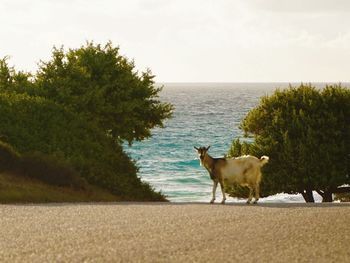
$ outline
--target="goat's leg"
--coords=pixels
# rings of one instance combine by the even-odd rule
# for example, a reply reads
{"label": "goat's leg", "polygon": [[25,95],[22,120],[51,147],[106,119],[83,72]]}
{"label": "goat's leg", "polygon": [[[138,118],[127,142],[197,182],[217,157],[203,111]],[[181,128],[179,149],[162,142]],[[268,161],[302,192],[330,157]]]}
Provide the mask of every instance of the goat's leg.
{"label": "goat's leg", "polygon": [[221,202],[221,204],[225,204],[226,198],[224,189],[224,185],[223,182],[220,182],[221,191],[222,191],[223,198]]}
{"label": "goat's leg", "polygon": [[253,197],[253,188],[250,186],[248,186],[249,190],[249,197],[247,201],[247,204],[251,204],[250,203]]}
{"label": "goat's leg", "polygon": [[257,204],[257,203],[259,199],[259,185],[258,183],[255,187],[255,199],[253,203],[256,204]]}
{"label": "goat's leg", "polygon": [[216,196],[216,190],[218,182],[216,181],[214,181],[213,185],[212,194],[212,198],[210,202],[210,203],[214,203]]}

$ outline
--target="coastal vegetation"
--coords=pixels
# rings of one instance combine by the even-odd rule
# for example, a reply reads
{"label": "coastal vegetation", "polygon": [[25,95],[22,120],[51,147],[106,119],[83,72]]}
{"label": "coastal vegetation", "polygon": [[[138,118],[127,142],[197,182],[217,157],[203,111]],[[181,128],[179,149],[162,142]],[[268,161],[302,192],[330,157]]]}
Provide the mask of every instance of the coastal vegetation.
{"label": "coastal vegetation", "polygon": [[[339,85],[330,85],[322,89],[317,89],[311,85],[302,85],[282,90],[277,90],[270,96],[266,96],[261,99],[260,104],[249,112],[242,121],[240,127],[247,136],[255,140],[234,140],[228,154],[230,156],[238,156],[244,154],[251,154],[257,156],[266,155],[270,156],[270,163],[263,168],[264,175],[261,186],[261,195],[265,196],[282,192],[293,194],[299,193],[303,195],[306,202],[314,202],[313,191],[317,191],[322,197],[324,202],[332,202],[334,193],[350,192],[350,173],[349,169],[350,157],[350,90]],[[230,195],[239,197],[246,196],[248,190],[235,185],[227,189]]]}
{"label": "coastal vegetation", "polygon": [[84,190],[80,189],[76,189],[69,187],[65,187],[48,184],[34,178],[26,177],[16,173],[0,172],[0,199],[2,204],[7,203],[36,203],[59,202],[86,202],[99,201],[103,202],[118,201],[122,200],[110,192],[98,187],[90,185],[89,188]]}
{"label": "coastal vegetation", "polygon": [[135,163],[124,151],[122,145],[125,140],[129,143],[149,137],[153,127],[163,126],[163,121],[171,116],[172,106],[159,100],[158,95],[161,89],[155,86],[154,77],[149,70],[141,73],[135,70],[134,62],[118,54],[120,50],[109,43],[103,46],[89,42],[85,46],[75,49],[54,48],[50,62],[39,62],[39,69],[36,74],[17,71],[7,63],[7,58],[0,60],[0,139],[2,147],[0,159],[13,157],[13,162],[6,162],[8,167],[3,167],[4,171],[31,177],[46,183],[60,186],[60,180],[66,180],[68,185],[83,189],[90,185],[104,189],[122,200],[166,200],[160,192],[155,192],[150,185],[142,181],[137,175],[138,168]]}
{"label": "coastal vegetation", "polygon": [[23,203],[34,202],[57,202],[80,201],[117,201],[121,199],[110,192],[99,187],[88,184],[86,180],[79,175],[66,161],[53,156],[42,154],[38,152],[33,154],[27,153],[23,155],[19,154],[15,149],[6,143],[0,142],[0,199],[1,203],[8,203],[19,202]]}

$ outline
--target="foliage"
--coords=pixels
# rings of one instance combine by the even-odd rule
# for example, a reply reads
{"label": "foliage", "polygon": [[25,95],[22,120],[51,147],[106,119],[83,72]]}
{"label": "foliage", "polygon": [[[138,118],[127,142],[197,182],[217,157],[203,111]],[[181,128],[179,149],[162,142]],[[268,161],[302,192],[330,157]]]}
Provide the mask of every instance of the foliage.
{"label": "foliage", "polygon": [[[57,158],[73,168],[90,183],[109,189],[115,194],[129,200],[165,200],[163,195],[154,191],[149,184],[141,181],[137,176],[137,166],[123,150],[121,144],[126,139],[130,144],[135,140],[141,140],[150,136],[151,128],[163,125],[163,121],[171,116],[172,108],[170,104],[161,102],[157,97],[161,89],[156,87],[150,70],[140,73],[135,70],[134,63],[119,54],[119,48],[114,48],[110,42],[103,47],[90,42],[78,49],[71,49],[66,52],[62,49],[54,48],[51,61],[39,63],[40,68],[36,75],[15,70],[7,64],[7,58],[0,59],[0,137],[12,145],[21,153],[37,152]],[[44,169],[50,169],[51,157],[33,156],[27,160],[32,166],[49,165]]]}
{"label": "foliage", "polygon": [[347,172],[347,158],[350,147],[350,90],[337,85],[328,86],[320,91],[311,85],[301,85],[297,87],[290,87],[285,90],[276,90],[273,95],[262,98],[260,104],[249,112],[242,122],[241,127],[247,136],[253,135],[255,140],[250,150],[257,156],[267,155],[271,158],[269,164],[264,168],[266,175],[263,179],[264,188],[273,193],[283,192],[290,193],[302,193],[306,201],[313,201],[312,190],[316,190],[323,195],[324,201],[331,201],[332,193],[336,192],[339,186],[350,182]]}
{"label": "foliage", "polygon": [[133,140],[141,140],[150,136],[150,130],[156,126],[163,126],[163,120],[171,116],[172,108],[170,104],[159,101],[158,94],[162,88],[155,87],[152,73],[148,70],[139,74],[135,69],[134,62],[119,54],[119,48],[114,48],[111,42],[107,43],[104,47],[88,42],[85,46],[65,52],[63,48],[54,48],[51,61],[41,62],[39,71],[36,76],[36,83],[38,87],[38,94],[63,105],[67,106],[75,112],[82,114],[90,121],[96,121],[100,127],[117,141],[126,140],[131,144]]}
{"label": "foliage", "polygon": [[9,66],[7,62],[8,58],[6,57],[2,59],[0,59],[0,92],[4,92],[27,93],[34,93],[34,84],[31,80],[32,76],[30,73],[23,72],[21,71],[17,72],[14,68]]}
{"label": "foliage", "polygon": [[63,159],[59,158],[56,156],[52,156],[40,153],[41,152],[35,152],[33,153],[28,153],[24,154],[21,158],[20,165],[20,171],[21,175],[22,175],[37,179],[45,183],[57,186],[67,187],[71,187],[77,189],[86,189],[87,185],[86,181],[81,177],[77,171],[75,171],[69,163]]}
{"label": "foliage", "polygon": [[241,142],[239,138],[238,138],[234,140],[233,141],[229,150],[227,154],[227,157],[237,157],[250,154],[251,150],[251,144],[246,141]]}
{"label": "foliage", "polygon": [[10,145],[1,141],[0,142],[0,172],[10,172],[38,179],[43,182],[53,185],[60,186],[69,186],[78,189],[85,189],[86,183],[76,171],[65,161],[54,156],[51,156],[40,153],[28,153],[21,155]]}
{"label": "foliage", "polygon": [[[37,151],[64,159],[73,166],[74,169],[90,183],[108,189],[117,195],[128,199],[155,200],[161,200],[165,198],[162,195],[153,191],[148,185],[142,182],[136,175],[137,169],[135,165],[125,153],[120,145],[114,141],[92,123],[85,121],[81,116],[70,111],[61,105],[41,97],[30,96],[26,94],[6,93],[0,93],[0,135],[7,139],[8,143],[21,153]],[[39,162],[38,158],[32,162]]]}
{"label": "foliage", "polygon": [[19,155],[13,148],[12,146],[8,144],[1,141],[0,142],[0,172],[16,169],[14,168],[18,165],[20,156]]}
{"label": "foliage", "polygon": [[57,202],[75,202],[118,201],[119,198],[105,190],[103,190],[97,187],[89,185],[88,190],[76,189],[69,187],[62,187],[48,184],[22,175],[18,173],[5,172],[0,174],[0,204],[9,203],[34,203]]}

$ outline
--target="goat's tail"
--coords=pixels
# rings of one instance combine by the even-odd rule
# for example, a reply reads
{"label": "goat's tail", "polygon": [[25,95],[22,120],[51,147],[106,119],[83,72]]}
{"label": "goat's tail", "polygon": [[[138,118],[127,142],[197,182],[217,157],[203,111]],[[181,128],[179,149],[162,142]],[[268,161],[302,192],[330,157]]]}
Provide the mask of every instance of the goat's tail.
{"label": "goat's tail", "polygon": [[269,159],[269,157],[267,156],[262,156],[260,159],[261,166],[266,165],[264,164],[268,163]]}

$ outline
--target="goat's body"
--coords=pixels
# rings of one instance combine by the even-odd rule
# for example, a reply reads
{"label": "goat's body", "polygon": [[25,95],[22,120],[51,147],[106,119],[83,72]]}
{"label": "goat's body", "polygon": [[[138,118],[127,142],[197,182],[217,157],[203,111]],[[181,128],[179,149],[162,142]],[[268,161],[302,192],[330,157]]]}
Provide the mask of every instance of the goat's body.
{"label": "goat's body", "polygon": [[253,156],[243,156],[243,157],[228,159],[226,160],[226,164],[221,168],[220,175],[225,183],[230,184],[237,183],[241,185],[248,185],[246,186],[252,185],[252,186],[260,183],[261,179],[261,173],[260,169],[261,167],[261,163],[259,159]]}
{"label": "goat's body", "polygon": [[249,204],[252,199],[254,190],[255,195],[255,199],[254,203],[258,202],[259,196],[259,188],[261,180],[261,167],[269,161],[269,157],[263,156],[259,159],[253,156],[249,156],[249,155],[236,158],[225,159],[221,158],[213,158],[205,152],[201,159],[201,163],[205,166],[209,173],[211,178],[214,182],[213,189],[213,197],[211,202],[214,202],[216,189],[218,183],[220,183],[221,188],[223,196],[222,204],[226,199],[224,191],[224,185],[231,185],[235,183],[243,186],[247,186],[250,191],[248,201]]}

